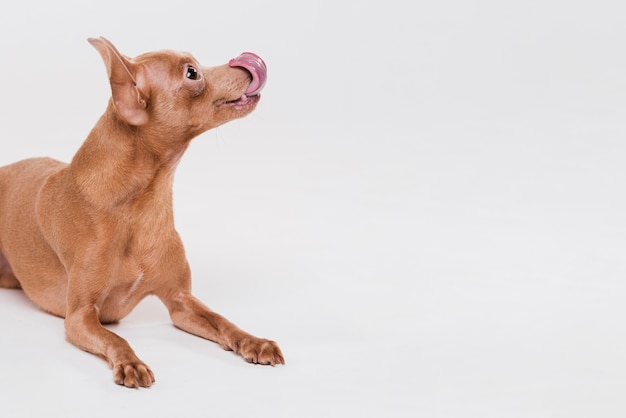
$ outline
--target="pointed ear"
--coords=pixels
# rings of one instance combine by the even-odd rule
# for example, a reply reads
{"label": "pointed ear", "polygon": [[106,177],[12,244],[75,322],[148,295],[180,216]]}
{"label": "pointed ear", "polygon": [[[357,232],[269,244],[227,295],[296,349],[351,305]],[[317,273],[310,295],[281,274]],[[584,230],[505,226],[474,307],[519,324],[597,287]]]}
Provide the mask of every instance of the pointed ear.
{"label": "pointed ear", "polygon": [[130,125],[139,126],[144,124],[148,121],[147,100],[137,86],[137,78],[138,76],[136,66],[131,60],[119,53],[119,52],[111,42],[101,36],[100,38],[89,38],[88,40],[99,52],[105,64],[109,78],[112,92],[112,96],[114,104],[121,118]]}

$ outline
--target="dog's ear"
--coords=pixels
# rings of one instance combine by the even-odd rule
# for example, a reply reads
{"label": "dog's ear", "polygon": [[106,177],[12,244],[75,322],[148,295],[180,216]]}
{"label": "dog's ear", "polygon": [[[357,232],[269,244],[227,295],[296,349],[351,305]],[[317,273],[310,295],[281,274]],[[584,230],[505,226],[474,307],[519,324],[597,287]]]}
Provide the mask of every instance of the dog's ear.
{"label": "dog's ear", "polygon": [[121,118],[130,125],[136,126],[140,126],[144,124],[148,121],[147,100],[137,86],[137,69],[133,62],[128,58],[119,53],[119,52],[111,42],[101,36],[100,38],[89,38],[88,41],[97,49],[105,63],[111,86],[113,102]]}

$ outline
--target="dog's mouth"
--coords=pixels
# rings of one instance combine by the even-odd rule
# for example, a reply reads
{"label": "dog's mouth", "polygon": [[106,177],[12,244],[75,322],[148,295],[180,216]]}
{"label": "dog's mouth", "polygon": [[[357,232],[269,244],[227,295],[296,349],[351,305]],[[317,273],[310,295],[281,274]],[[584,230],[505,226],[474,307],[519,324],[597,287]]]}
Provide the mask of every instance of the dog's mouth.
{"label": "dog's mouth", "polygon": [[239,100],[258,95],[265,85],[267,78],[267,68],[263,60],[257,55],[250,52],[244,52],[239,56],[230,60],[229,62],[229,66],[242,68],[248,71],[252,77],[252,81],[244,93],[244,94]]}
{"label": "dog's mouth", "polygon": [[250,104],[258,101],[260,97],[258,94],[254,95],[248,95],[244,94],[238,98],[234,100],[231,100],[225,101],[218,105],[231,105],[237,107],[244,107]]}

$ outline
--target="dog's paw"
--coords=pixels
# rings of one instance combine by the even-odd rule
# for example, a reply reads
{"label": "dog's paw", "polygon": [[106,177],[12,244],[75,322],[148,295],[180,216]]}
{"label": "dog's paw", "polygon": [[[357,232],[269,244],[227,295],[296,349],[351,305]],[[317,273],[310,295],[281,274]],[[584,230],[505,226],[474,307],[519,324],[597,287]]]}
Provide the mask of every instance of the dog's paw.
{"label": "dog's paw", "polygon": [[269,365],[273,366],[279,364],[285,364],[284,356],[276,342],[270,340],[258,338],[250,336],[251,337],[243,337],[230,346],[221,346],[227,350],[231,350],[240,355],[248,362],[256,364]]}
{"label": "dog's paw", "polygon": [[114,380],[116,384],[125,386],[130,388],[149,387],[155,382],[154,374],[147,365],[140,361],[133,361],[131,362],[125,362],[115,365],[113,369]]}

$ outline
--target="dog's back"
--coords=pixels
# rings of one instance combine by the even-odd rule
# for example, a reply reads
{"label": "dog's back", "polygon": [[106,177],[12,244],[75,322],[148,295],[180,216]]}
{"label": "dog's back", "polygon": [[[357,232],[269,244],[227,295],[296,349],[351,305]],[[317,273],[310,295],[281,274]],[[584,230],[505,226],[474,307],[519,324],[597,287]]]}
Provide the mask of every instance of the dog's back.
{"label": "dog's back", "polygon": [[34,209],[37,196],[43,184],[50,175],[64,168],[66,164],[50,158],[30,158],[0,168],[0,249],[4,248],[3,243],[11,238],[11,236],[20,235],[20,231],[36,223],[34,217]]}

